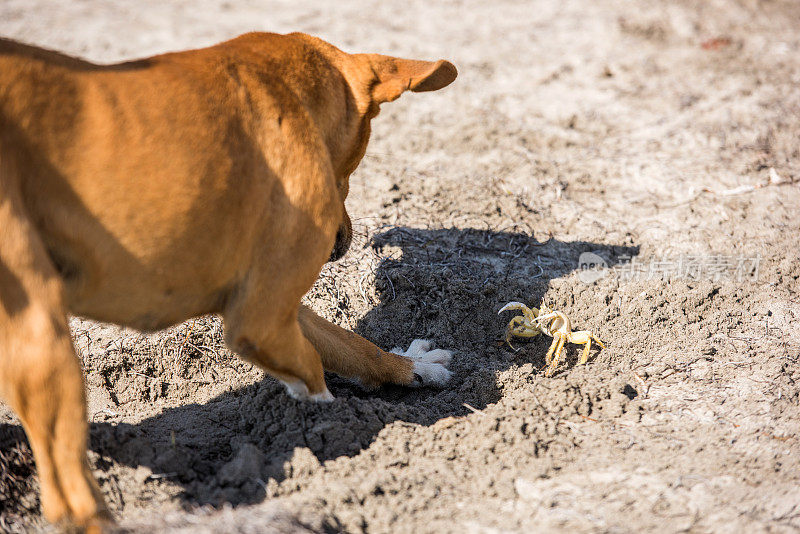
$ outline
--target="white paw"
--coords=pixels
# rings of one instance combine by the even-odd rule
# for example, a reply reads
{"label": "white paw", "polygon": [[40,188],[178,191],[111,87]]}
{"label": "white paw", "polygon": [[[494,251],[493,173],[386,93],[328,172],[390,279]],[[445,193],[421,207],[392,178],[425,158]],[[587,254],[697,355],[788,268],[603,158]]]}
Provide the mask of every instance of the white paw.
{"label": "white paw", "polygon": [[326,387],[322,392],[314,394],[310,394],[308,389],[305,383],[301,381],[295,381],[289,382],[281,380],[282,383],[286,386],[287,392],[294,399],[303,401],[322,402],[330,402],[334,400],[334,396],[329,391]]}
{"label": "white paw", "polygon": [[432,344],[429,340],[416,339],[410,344],[408,349],[404,351],[400,348],[394,348],[392,352],[409,358],[414,360],[413,368],[414,378],[413,386],[443,386],[448,383],[452,375],[446,366],[450,363],[452,356],[452,352],[441,349],[435,349],[431,350]]}

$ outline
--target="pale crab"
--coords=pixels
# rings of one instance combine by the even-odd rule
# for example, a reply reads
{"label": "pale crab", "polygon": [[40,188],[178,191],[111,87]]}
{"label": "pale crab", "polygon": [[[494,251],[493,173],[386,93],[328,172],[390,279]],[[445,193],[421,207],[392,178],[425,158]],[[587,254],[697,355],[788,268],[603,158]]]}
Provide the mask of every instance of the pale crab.
{"label": "pale crab", "polygon": [[562,312],[553,310],[547,306],[543,302],[539,308],[530,308],[520,302],[508,302],[498,313],[513,310],[521,311],[523,315],[512,318],[507,327],[505,338],[507,343],[513,348],[510,342],[512,336],[532,338],[542,333],[554,338],[544,361],[548,366],[544,376],[551,376],[561,360],[563,347],[566,342],[575,344],[584,345],[579,364],[583,364],[587,362],[593,341],[605,349],[603,342],[590,331],[572,331],[571,320]]}

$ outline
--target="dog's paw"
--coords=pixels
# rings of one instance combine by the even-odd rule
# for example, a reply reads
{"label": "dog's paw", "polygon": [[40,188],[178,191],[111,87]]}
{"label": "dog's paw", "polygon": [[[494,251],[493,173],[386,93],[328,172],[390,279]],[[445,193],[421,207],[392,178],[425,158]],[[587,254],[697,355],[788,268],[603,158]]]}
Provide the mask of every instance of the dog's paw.
{"label": "dog's paw", "polygon": [[447,368],[452,358],[452,352],[441,349],[431,349],[432,344],[429,340],[415,339],[404,352],[400,347],[392,349],[393,353],[407,357],[413,361],[414,380],[411,386],[445,386],[451,378],[452,374]]}
{"label": "dog's paw", "polygon": [[308,388],[304,382],[298,380],[298,381],[289,382],[281,380],[281,382],[285,385],[287,392],[292,398],[296,400],[327,403],[333,401],[335,398],[326,387],[322,392],[314,394],[310,394]]}

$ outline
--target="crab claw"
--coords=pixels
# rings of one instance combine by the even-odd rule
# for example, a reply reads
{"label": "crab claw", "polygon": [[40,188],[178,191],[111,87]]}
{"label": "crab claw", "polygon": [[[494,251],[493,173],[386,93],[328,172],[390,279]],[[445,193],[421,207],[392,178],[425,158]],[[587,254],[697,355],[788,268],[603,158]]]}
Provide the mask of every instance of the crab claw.
{"label": "crab claw", "polygon": [[532,327],[535,323],[539,311],[535,308],[532,309],[520,302],[513,301],[508,303],[499,310],[498,314],[507,311],[513,310],[522,312],[528,327]]}
{"label": "crab claw", "polygon": [[499,314],[505,311],[514,310],[518,310],[523,311],[530,310],[525,304],[516,301],[512,301],[503,306],[498,312]]}
{"label": "crab claw", "polygon": [[557,317],[558,317],[558,313],[552,312],[550,313],[542,314],[536,317],[538,323],[538,321],[543,321]]}

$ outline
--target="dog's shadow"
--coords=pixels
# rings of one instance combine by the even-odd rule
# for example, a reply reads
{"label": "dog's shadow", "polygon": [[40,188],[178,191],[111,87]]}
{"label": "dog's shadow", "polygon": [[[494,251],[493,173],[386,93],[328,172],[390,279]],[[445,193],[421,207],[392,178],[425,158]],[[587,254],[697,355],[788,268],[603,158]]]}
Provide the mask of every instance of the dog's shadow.
{"label": "dog's shadow", "polygon": [[[538,241],[525,234],[468,229],[427,230],[397,227],[376,235],[370,244],[384,257],[375,273],[380,302],[357,323],[356,331],[384,348],[407,345],[415,337],[431,338],[437,346],[454,351],[452,384],[446,389],[386,387],[368,393],[342,378],[328,375],[328,384],[336,399],[331,405],[292,401],[272,378],[222,394],[203,405],[191,404],[169,409],[137,424],[92,423],[91,443],[97,467],[106,474],[113,471],[114,463],[150,468],[137,471],[138,485],[161,484],[166,479],[181,486],[185,505],[254,503],[263,500],[282,480],[305,470],[311,473],[323,462],[357,454],[369,447],[383,427],[399,421],[412,425],[430,425],[443,418],[464,416],[500,399],[501,392],[496,385],[495,374],[522,360],[541,367],[544,349],[515,354],[502,344],[504,326],[512,316],[497,317],[500,306],[513,299],[536,304],[548,288],[550,280],[577,270],[580,255],[586,251],[599,255],[610,266],[638,253],[638,247],[613,246],[587,242]],[[0,434],[21,434],[21,428],[5,425]]]}

